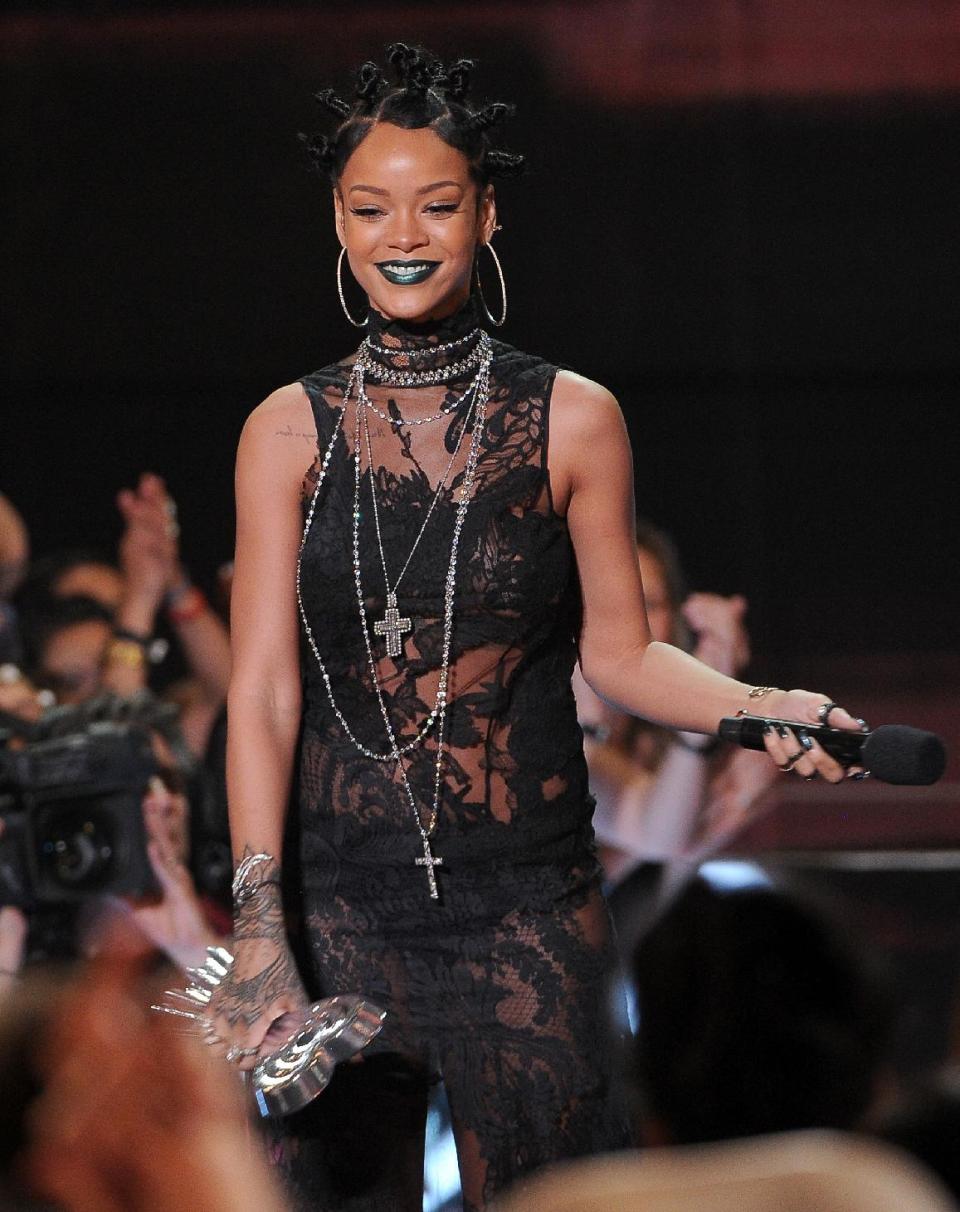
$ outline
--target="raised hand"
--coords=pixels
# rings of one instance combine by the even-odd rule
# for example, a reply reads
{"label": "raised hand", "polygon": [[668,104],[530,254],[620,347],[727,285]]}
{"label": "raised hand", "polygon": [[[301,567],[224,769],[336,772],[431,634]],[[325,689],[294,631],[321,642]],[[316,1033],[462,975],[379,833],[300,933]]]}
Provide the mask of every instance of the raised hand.
{"label": "raised hand", "polygon": [[[147,842],[147,855],[160,889],[160,900],[127,902],[132,920],[151,943],[162,951],[181,968],[196,967],[204,962],[207,947],[223,943],[207,922],[190,873],[174,849],[153,837]],[[148,819],[148,834],[152,831]]]}
{"label": "raised hand", "polygon": [[728,597],[707,593],[694,593],[687,598],[681,609],[684,619],[696,636],[696,645],[692,654],[712,668],[729,676],[736,676],[750,661],[749,639],[744,624],[748,601],[741,595]]}
{"label": "raised hand", "polygon": [[126,524],[119,548],[120,563],[127,580],[127,592],[131,596],[150,601],[156,609],[164,593],[176,578],[179,568],[178,526],[175,519],[175,507],[161,478],[151,473],[143,473],[135,490],[125,489],[117,495],[117,504]]}

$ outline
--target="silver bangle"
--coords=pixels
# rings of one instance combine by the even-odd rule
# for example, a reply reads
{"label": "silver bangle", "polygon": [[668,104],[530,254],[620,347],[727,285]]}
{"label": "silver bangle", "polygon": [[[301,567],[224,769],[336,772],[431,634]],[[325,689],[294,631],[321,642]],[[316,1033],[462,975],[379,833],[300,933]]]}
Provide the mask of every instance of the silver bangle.
{"label": "silver bangle", "polygon": [[[250,887],[248,882],[251,871],[257,866],[261,864],[275,861],[274,856],[267,853],[262,852],[244,857],[238,865],[232,881],[231,890],[234,900]],[[262,882],[278,882],[275,880]]]}

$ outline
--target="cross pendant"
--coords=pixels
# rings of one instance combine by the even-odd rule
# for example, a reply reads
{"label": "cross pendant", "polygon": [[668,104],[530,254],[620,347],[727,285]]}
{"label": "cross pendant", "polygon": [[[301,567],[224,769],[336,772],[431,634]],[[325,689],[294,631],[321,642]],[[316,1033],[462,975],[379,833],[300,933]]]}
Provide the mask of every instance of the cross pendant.
{"label": "cross pendant", "polygon": [[387,644],[387,655],[391,657],[399,656],[402,650],[401,633],[412,630],[412,622],[410,618],[400,616],[397,606],[396,592],[387,592],[387,604],[384,618],[375,622],[373,629],[377,636],[386,636]]}
{"label": "cross pendant", "polygon": [[435,857],[431,849],[429,837],[423,836],[424,852],[423,857],[415,859],[415,864],[426,868],[430,887],[430,895],[433,900],[439,900],[439,892],[435,872],[435,868],[443,864],[444,860],[440,857]]}

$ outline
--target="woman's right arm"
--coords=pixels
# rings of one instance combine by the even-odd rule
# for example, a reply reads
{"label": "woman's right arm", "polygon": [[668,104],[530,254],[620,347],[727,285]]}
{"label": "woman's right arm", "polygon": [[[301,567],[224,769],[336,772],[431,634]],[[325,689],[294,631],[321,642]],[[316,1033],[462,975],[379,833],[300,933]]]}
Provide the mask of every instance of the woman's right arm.
{"label": "woman's right arm", "polygon": [[236,464],[236,552],[231,604],[232,668],[228,696],[227,783],[231,838],[235,867],[251,856],[269,856],[252,864],[234,905],[234,967],[210,1004],[216,1032],[223,1041],[220,1047],[253,1048],[262,1044],[272,1024],[286,1013],[299,1011],[307,1001],[287,940],[279,883],[284,824],[301,715],[301,690],[295,574],[301,532],[300,489],[311,452],[303,437],[315,431],[306,396],[297,384],[276,391],[250,415],[241,437]]}

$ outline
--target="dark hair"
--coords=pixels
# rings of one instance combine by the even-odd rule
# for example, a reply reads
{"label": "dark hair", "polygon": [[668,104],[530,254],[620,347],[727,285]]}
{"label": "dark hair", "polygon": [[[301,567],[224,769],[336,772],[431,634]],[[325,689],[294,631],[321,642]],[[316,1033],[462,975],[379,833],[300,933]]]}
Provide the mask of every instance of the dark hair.
{"label": "dark hair", "polygon": [[23,647],[26,670],[32,678],[41,674],[44,654],[47,646],[56,634],[69,627],[90,622],[101,622],[111,626],[113,622],[113,612],[101,603],[85,595],[72,595],[65,597],[49,595],[31,600],[29,611],[17,615]]}
{"label": "dark hair", "polygon": [[45,605],[50,598],[57,596],[57,585],[67,574],[77,568],[92,565],[106,567],[118,573],[117,563],[96,549],[76,548],[54,552],[32,561],[14,596],[14,605],[21,614],[29,614],[39,605]]}
{"label": "dark hair", "polygon": [[514,177],[524,170],[524,156],[491,147],[487,132],[514,113],[514,106],[495,101],[475,110],[467,101],[473,61],[462,58],[447,66],[425,48],[396,43],[387,48],[387,58],[394,82],[389,81],[376,63],[367,61],[357,71],[353,100],[343,100],[331,87],[314,94],[322,109],[340,120],[333,134],[300,135],[315,168],[336,186],[350,156],[377,123],[388,123],[404,129],[432,129],[442,140],[465,156],[472,178],[482,188],[494,178]]}
{"label": "dark hair", "polygon": [[872,1098],[889,1033],[890,1008],[883,980],[853,940],[821,912],[783,889],[751,887],[720,891],[699,876],[637,945],[632,966],[640,1012],[634,1071],[649,1107],[675,1143],[696,1143],[804,1128],[852,1129],[858,1126]]}

